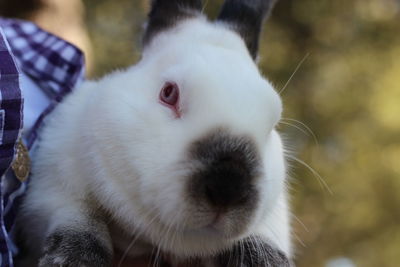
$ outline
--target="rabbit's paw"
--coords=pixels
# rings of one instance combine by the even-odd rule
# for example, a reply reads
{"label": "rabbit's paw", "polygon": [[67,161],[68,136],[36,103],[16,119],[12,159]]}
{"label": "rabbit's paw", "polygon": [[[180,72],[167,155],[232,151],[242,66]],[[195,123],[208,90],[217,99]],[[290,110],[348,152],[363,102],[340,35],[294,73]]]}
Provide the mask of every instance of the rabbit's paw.
{"label": "rabbit's paw", "polygon": [[242,240],[235,244],[235,246],[229,250],[219,255],[216,260],[216,266],[220,266],[241,267],[291,267],[292,265],[290,261],[286,255],[281,251],[265,241],[261,238],[255,236],[251,236]]}
{"label": "rabbit's paw", "polygon": [[112,258],[112,253],[93,233],[87,232],[81,232],[70,230],[61,230],[52,234],[46,239],[44,255],[39,262],[39,267],[107,267],[111,266]]}

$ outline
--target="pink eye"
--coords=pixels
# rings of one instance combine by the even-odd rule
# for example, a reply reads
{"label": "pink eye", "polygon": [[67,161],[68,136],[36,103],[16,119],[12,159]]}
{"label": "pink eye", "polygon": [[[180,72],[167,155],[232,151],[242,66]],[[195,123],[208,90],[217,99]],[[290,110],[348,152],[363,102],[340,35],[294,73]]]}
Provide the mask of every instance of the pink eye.
{"label": "pink eye", "polygon": [[179,111],[177,105],[179,101],[179,88],[177,84],[172,82],[166,82],[160,92],[160,96],[159,96],[161,103],[173,109],[177,116],[178,117],[180,117]]}
{"label": "pink eye", "polygon": [[164,86],[160,93],[160,100],[164,103],[170,106],[174,106],[178,103],[179,97],[179,89],[177,84],[176,86],[176,83],[167,82]]}
{"label": "pink eye", "polygon": [[179,99],[179,89],[177,85],[175,83],[167,82],[162,89],[160,93],[160,100],[164,103],[171,106],[175,106],[177,103]]}

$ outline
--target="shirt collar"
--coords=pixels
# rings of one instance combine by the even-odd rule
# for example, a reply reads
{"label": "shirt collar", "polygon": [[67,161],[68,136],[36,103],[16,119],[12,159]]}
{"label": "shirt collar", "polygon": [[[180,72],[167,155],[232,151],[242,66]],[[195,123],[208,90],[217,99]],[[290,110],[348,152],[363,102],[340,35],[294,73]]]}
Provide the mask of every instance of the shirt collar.
{"label": "shirt collar", "polygon": [[54,35],[43,30],[34,24],[26,21],[13,19],[0,18],[0,27],[2,27],[12,50],[18,65],[22,71],[31,77],[45,92],[50,98],[58,102],[67,94],[83,79],[84,73],[84,57],[82,51],[70,43]]}

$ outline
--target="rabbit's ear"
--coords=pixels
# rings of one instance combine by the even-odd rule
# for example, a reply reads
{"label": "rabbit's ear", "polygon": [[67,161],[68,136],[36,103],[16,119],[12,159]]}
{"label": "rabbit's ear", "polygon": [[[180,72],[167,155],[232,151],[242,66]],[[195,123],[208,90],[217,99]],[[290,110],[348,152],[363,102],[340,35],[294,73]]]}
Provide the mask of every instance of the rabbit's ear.
{"label": "rabbit's ear", "polygon": [[268,16],[273,6],[277,0],[226,0],[222,8],[217,20],[225,23],[242,37],[245,42],[250,53],[254,59],[257,57],[259,37],[264,19]]}
{"label": "rabbit's ear", "polygon": [[167,29],[174,26],[178,22],[183,19],[194,17],[200,14],[202,9],[202,0],[152,0],[151,10],[148,16],[148,22],[144,36],[143,41],[145,45],[158,33]]}

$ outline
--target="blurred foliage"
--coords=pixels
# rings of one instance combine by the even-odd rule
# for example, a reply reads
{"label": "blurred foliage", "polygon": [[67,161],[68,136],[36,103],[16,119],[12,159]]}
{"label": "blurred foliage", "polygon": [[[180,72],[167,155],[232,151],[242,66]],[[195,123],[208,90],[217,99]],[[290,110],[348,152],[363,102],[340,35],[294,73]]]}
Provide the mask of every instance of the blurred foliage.
{"label": "blurred foliage", "polygon": [[[295,156],[316,170],[326,182],[333,193],[327,192],[310,169],[295,161],[291,162],[291,187],[293,211],[296,217],[293,222],[297,255],[296,266],[324,266],[328,260],[343,257],[353,260],[357,266],[398,266],[400,259],[400,50],[400,1],[396,0],[301,0],[280,0],[265,28],[261,45],[259,64],[263,72],[276,86],[277,90],[283,88],[300,62],[305,60],[282,93],[285,109],[284,117],[294,119],[283,121],[280,130],[286,137],[289,148],[295,152]],[[95,48],[94,54],[96,59],[94,76],[99,76],[115,68],[130,65],[139,59],[141,30],[148,8],[148,1],[119,0],[118,4],[110,0],[85,0],[88,26]],[[205,1],[207,5],[205,11],[213,17],[223,1]],[[302,123],[306,124],[318,138],[316,143],[310,132]]]}
{"label": "blurred foliage", "polygon": [[[288,147],[296,157],[310,166],[291,160],[291,189],[293,212],[293,229],[297,256],[296,265],[302,267],[325,266],[329,260],[342,257],[350,259],[358,266],[398,266],[400,261],[400,67],[400,0],[280,0],[265,28],[261,45],[259,64],[264,74],[271,80],[278,90],[285,89],[282,93],[285,109],[283,121],[279,128],[286,138]],[[123,68],[136,62],[140,57],[142,28],[148,9],[148,0],[85,0],[87,25],[93,45],[94,69],[90,77],[99,77],[117,68]],[[214,17],[223,0],[203,0],[206,4],[205,12]],[[310,167],[316,170],[330,188],[332,194],[323,186]],[[305,60],[293,77],[289,80],[299,63]]]}

